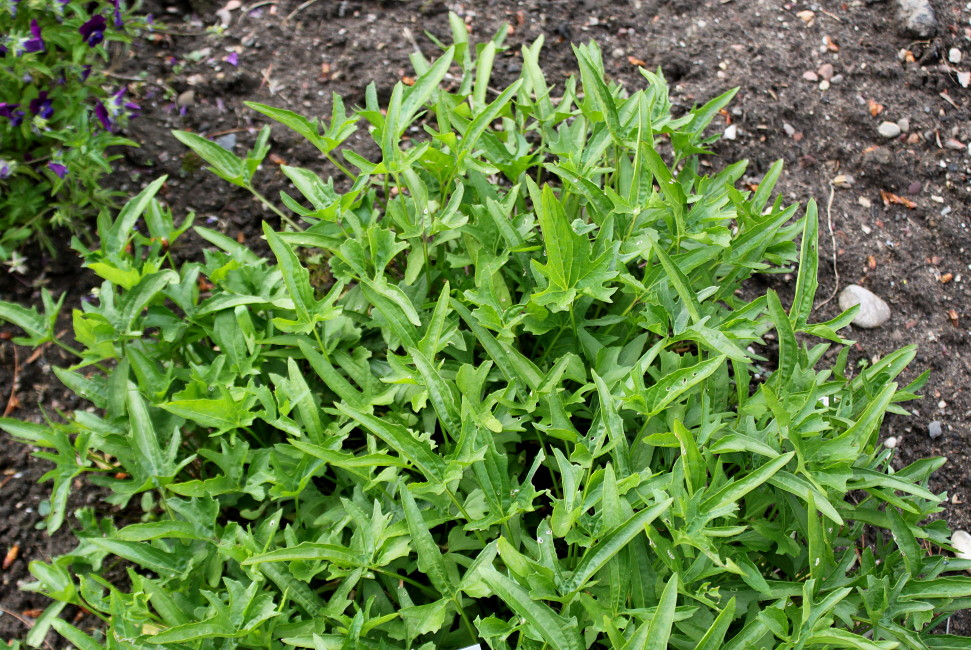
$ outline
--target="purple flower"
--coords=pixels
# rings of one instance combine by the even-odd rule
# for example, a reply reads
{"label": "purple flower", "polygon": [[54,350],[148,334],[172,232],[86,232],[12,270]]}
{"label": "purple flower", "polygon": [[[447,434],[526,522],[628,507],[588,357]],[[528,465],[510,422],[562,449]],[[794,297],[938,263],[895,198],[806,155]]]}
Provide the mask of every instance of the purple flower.
{"label": "purple flower", "polygon": [[58,177],[62,179],[66,177],[68,172],[68,168],[64,165],[59,163],[53,162],[49,162],[47,165],[48,169],[55,173]]}
{"label": "purple flower", "polygon": [[11,118],[15,110],[20,104],[9,104],[5,102],[0,102],[0,117]]}
{"label": "purple flower", "polygon": [[35,53],[44,51],[45,48],[45,44],[41,34],[41,30],[36,20],[32,18],[30,30],[32,37],[26,40],[23,44],[23,53]]}
{"label": "purple flower", "polygon": [[12,127],[16,127],[20,125],[23,121],[26,113],[22,110],[17,111],[13,112],[10,118],[10,123]]}
{"label": "purple flower", "polygon": [[232,52],[222,60],[233,66],[238,66],[239,59],[238,57],[238,53]]}
{"label": "purple flower", "polygon": [[54,111],[52,104],[52,100],[48,97],[47,91],[41,91],[38,97],[31,101],[29,105],[29,108],[32,113],[39,116],[43,119],[48,119],[53,115]]}
{"label": "purple flower", "polygon": [[123,21],[121,13],[121,0],[114,0],[113,21],[115,29],[121,29],[123,26]]}
{"label": "purple flower", "polygon": [[87,80],[90,75],[92,71],[92,65],[82,65],[81,80],[83,82]]}
{"label": "purple flower", "polygon": [[95,107],[94,111],[97,118],[105,129],[113,132],[114,126],[110,118],[108,111],[104,105],[104,104],[99,101]]}
{"label": "purple flower", "polygon": [[0,160],[0,180],[8,178],[12,173],[12,164],[5,160]]}
{"label": "purple flower", "polygon": [[83,24],[79,29],[82,36],[89,46],[93,47],[100,43],[104,40],[104,32],[107,26],[106,20],[101,14],[96,14]]}

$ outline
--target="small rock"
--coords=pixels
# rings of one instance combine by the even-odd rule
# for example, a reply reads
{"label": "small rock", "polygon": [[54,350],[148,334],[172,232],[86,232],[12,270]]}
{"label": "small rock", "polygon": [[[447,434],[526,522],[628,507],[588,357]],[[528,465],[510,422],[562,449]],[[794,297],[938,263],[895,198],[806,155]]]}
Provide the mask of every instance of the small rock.
{"label": "small rock", "polygon": [[884,121],[879,125],[878,130],[879,134],[885,138],[889,139],[898,137],[901,133],[901,129],[899,125],[895,123],[887,121]]}
{"label": "small rock", "polygon": [[836,187],[844,189],[852,187],[855,183],[855,180],[853,176],[848,174],[839,174],[834,178],[832,182]]}
{"label": "small rock", "polygon": [[868,151],[863,154],[863,160],[864,164],[875,165],[889,165],[893,163],[894,159],[892,152],[888,149],[884,147],[877,147],[869,151]]}
{"label": "small rock", "polygon": [[625,56],[625,52],[623,48],[619,47],[613,49],[611,53],[614,59],[620,59]]}
{"label": "small rock", "polygon": [[908,185],[907,190],[908,194],[915,195],[920,193],[922,189],[922,184],[918,181],[914,181]]}
{"label": "small rock", "polygon": [[179,107],[185,107],[193,105],[195,101],[195,91],[190,89],[185,91],[178,95],[176,102]]}
{"label": "small rock", "polygon": [[867,329],[881,326],[889,320],[891,313],[888,304],[871,291],[857,285],[849,285],[839,294],[839,304],[841,309],[845,311],[856,305],[860,305],[860,309],[851,324]]}
{"label": "small rock", "polygon": [[783,129],[787,136],[792,137],[796,133],[796,129],[791,125],[787,123],[783,123]]}
{"label": "small rock", "polygon": [[[863,196],[859,196],[858,201],[859,205],[864,208],[868,208],[872,207],[872,203],[869,198]],[[869,235],[869,228],[864,225],[863,228],[866,228],[865,232]]]}
{"label": "small rock", "polygon": [[926,39],[934,35],[937,30],[937,21],[929,0],[896,0],[897,6],[898,31],[903,35],[908,37]]}
{"label": "small rock", "polygon": [[224,9],[216,10],[216,15],[219,19],[222,27],[229,27],[232,22],[232,15],[229,11]]}
{"label": "small rock", "polygon": [[955,548],[955,554],[958,559],[971,560],[971,534],[963,530],[956,530],[952,533],[951,542],[952,546]]}
{"label": "small rock", "polygon": [[897,120],[897,124],[901,131],[905,133],[910,130],[910,123],[908,118],[904,117]]}
{"label": "small rock", "polygon": [[948,59],[951,63],[955,64],[959,64],[963,57],[962,51],[955,47],[949,49],[948,55]]}
{"label": "small rock", "polygon": [[796,16],[800,18],[804,23],[809,24],[815,17],[815,12],[808,10],[796,12]]}
{"label": "small rock", "polygon": [[829,89],[830,85],[829,81],[825,79],[823,79],[819,84],[819,88],[821,91],[825,91]]}
{"label": "small rock", "polygon": [[842,74],[835,74],[830,81],[833,84],[838,84],[842,82],[844,78]]}
{"label": "small rock", "polygon": [[884,446],[889,449],[895,449],[898,444],[898,439],[892,436],[887,438],[884,442]]}
{"label": "small rock", "polygon": [[724,132],[723,137],[727,140],[735,140],[737,137],[737,126],[733,124],[727,127]]}
{"label": "small rock", "polygon": [[217,144],[228,151],[232,152],[236,146],[237,138],[236,133],[230,133],[214,139]]}
{"label": "small rock", "polygon": [[969,87],[969,84],[971,84],[971,72],[967,71],[961,71],[957,73],[957,78],[961,86],[965,88]]}
{"label": "small rock", "polygon": [[936,439],[943,435],[942,425],[940,421],[931,421],[928,425],[928,433],[931,439]]}
{"label": "small rock", "polygon": [[828,81],[831,80],[834,75],[834,66],[829,63],[824,63],[818,68],[817,72],[821,78]]}
{"label": "small rock", "polygon": [[816,82],[819,80],[819,76],[815,72],[811,71],[805,71],[802,76],[803,79],[812,82]]}
{"label": "small rock", "polygon": [[938,403],[938,408],[943,411],[947,408],[947,404],[945,400],[940,400]]}

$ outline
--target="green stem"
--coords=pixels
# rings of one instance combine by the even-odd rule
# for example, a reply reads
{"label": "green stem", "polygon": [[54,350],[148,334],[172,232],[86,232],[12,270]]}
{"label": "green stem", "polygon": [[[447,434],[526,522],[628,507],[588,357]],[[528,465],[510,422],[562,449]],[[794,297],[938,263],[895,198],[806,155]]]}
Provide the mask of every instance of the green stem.
{"label": "green stem", "polygon": [[[473,520],[463,506],[458,500],[452,490],[446,489],[445,492],[453,503],[458,509],[464,518],[471,524]],[[486,546],[486,541],[479,530],[474,530],[475,535],[482,544]]]}
{"label": "green stem", "polygon": [[357,181],[357,176],[352,173],[332,156],[329,152],[325,152],[324,155],[328,161],[332,163],[336,167],[350,179],[352,183]]}
{"label": "green stem", "polygon": [[254,188],[248,185],[247,189],[265,206],[275,213],[284,222],[296,230],[300,231],[302,228],[288,216],[280,210],[265,197]]}
{"label": "green stem", "polygon": [[455,605],[458,612],[470,636],[470,641],[473,642],[478,639],[477,631],[462,607],[457,594],[453,596],[452,600]]}

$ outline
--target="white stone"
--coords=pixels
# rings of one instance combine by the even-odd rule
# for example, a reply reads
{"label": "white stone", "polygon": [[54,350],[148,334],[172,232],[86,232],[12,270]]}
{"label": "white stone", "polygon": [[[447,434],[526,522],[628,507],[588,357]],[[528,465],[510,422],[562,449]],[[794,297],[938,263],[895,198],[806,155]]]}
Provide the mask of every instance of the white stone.
{"label": "white stone", "polygon": [[878,130],[879,134],[884,137],[889,139],[898,137],[901,132],[900,126],[894,122],[884,121],[879,125]]}
{"label": "white stone", "polygon": [[860,310],[852,321],[853,325],[864,328],[874,328],[882,325],[889,320],[891,314],[890,309],[886,302],[870,291],[857,285],[849,285],[839,294],[839,304],[841,309],[845,311],[856,305],[860,305]]}
{"label": "white stone", "polygon": [[955,550],[955,554],[958,559],[971,560],[971,534],[963,530],[957,530],[952,533],[951,543]]}
{"label": "white stone", "polygon": [[733,124],[727,127],[724,132],[723,137],[727,140],[735,140],[737,137],[737,126]]}
{"label": "white stone", "polygon": [[948,55],[948,59],[951,63],[958,64],[960,63],[963,57],[962,51],[955,47],[949,49]]}
{"label": "white stone", "polygon": [[898,439],[892,436],[887,438],[884,442],[884,446],[889,449],[895,449],[898,444]]}

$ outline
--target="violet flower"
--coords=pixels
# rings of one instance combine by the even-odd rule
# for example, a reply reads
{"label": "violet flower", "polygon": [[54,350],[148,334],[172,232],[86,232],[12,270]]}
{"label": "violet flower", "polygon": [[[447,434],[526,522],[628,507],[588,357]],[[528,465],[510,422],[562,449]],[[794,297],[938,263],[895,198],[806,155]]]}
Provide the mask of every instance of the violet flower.
{"label": "violet flower", "polygon": [[38,97],[31,101],[29,105],[29,109],[33,114],[37,115],[43,119],[48,119],[53,115],[54,111],[52,104],[52,100],[48,97],[47,91],[41,91]]}
{"label": "violet flower", "polygon": [[59,163],[53,162],[49,162],[47,165],[48,169],[49,169],[53,172],[61,179],[65,178],[68,172],[68,168],[64,165]]}
{"label": "violet flower", "polygon": [[237,52],[232,52],[223,59],[227,63],[233,66],[238,66],[239,58]]}
{"label": "violet flower", "polygon": [[4,117],[10,119],[14,113],[14,109],[18,108],[19,104],[9,104],[5,102],[0,102],[0,117]]}
{"label": "violet flower", "polygon": [[95,14],[79,28],[79,32],[90,47],[94,47],[104,40],[104,33],[107,26],[106,18],[99,14]]}
{"label": "violet flower", "polygon": [[32,53],[43,52],[45,48],[45,44],[41,34],[41,30],[35,18],[31,22],[30,30],[32,37],[23,42],[22,49],[24,53]]}
{"label": "violet flower", "polygon": [[12,164],[5,160],[0,160],[0,180],[4,179],[9,178],[12,173]]}
{"label": "violet flower", "polygon": [[82,66],[81,77],[80,77],[82,82],[86,81],[90,75],[92,71],[92,65],[88,64]]}
{"label": "violet flower", "polygon": [[113,23],[115,28],[120,30],[123,26],[123,21],[121,13],[121,0],[114,0],[113,19]]}
{"label": "violet flower", "polygon": [[113,132],[114,130],[114,126],[110,118],[108,111],[102,102],[98,101],[96,105],[94,111],[97,118],[103,127],[107,130]]}

